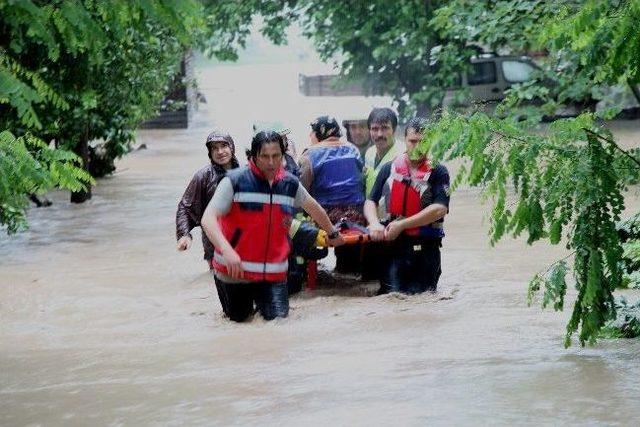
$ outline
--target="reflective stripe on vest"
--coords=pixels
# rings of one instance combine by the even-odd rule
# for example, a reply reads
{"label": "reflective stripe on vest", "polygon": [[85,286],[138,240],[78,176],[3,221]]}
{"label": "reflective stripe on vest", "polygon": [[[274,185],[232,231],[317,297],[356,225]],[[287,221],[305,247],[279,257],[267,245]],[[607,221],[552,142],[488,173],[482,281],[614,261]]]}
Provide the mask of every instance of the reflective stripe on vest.
{"label": "reflective stripe on vest", "polygon": [[[248,272],[257,273],[280,273],[287,272],[288,268],[288,261],[280,263],[261,263],[253,262],[241,261],[241,265],[244,271]],[[226,266],[226,264],[223,255],[215,251],[214,256],[214,260],[218,263],[222,265]]]}
{"label": "reflective stripe on vest", "polygon": [[295,198],[293,197],[277,194],[270,195],[270,194],[254,192],[239,192],[234,194],[233,199],[234,202],[243,203],[255,203],[268,204],[270,203],[294,207]]}
{"label": "reflective stripe on vest", "polygon": [[[286,280],[290,242],[288,235],[289,226],[299,184],[297,179],[281,170],[271,184],[267,181],[261,171],[250,162],[249,166],[231,172],[227,175],[231,182],[234,192],[230,211],[217,219],[224,236],[239,256],[242,268],[245,272],[244,278],[253,281],[282,282]],[[214,269],[221,274],[229,274],[221,252],[217,249],[212,261]]]}

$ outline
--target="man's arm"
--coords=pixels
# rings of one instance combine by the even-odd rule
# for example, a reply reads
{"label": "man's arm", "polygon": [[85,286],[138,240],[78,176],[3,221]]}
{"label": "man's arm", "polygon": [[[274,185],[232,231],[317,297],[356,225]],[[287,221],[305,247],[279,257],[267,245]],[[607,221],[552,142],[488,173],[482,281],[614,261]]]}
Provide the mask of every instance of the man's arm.
{"label": "man's arm", "polygon": [[177,250],[182,251],[189,249],[192,242],[191,230],[198,225],[198,219],[202,209],[197,204],[195,200],[197,195],[200,191],[200,183],[196,176],[194,176],[187,187],[178,205],[176,215],[176,228]]}
{"label": "man's arm", "polygon": [[434,195],[434,203],[424,208],[419,212],[407,218],[391,222],[387,227],[385,231],[385,238],[389,240],[395,239],[404,230],[416,227],[427,225],[439,220],[445,216],[448,212],[449,196],[448,192],[449,186],[449,175],[446,167],[440,166],[437,170],[437,174],[433,183]]}
{"label": "man's arm", "polygon": [[382,166],[369,195],[368,194],[364,206],[364,215],[367,220],[370,236],[373,241],[379,241],[384,240],[384,233],[385,227],[380,222],[377,210],[381,197],[382,199],[383,188],[390,175],[391,167],[391,163],[388,163]]}
{"label": "man's arm", "polygon": [[[314,198],[309,195],[307,195],[302,204],[302,207],[320,227],[329,234],[333,233],[335,229],[324,209],[320,206]],[[338,246],[344,244],[344,241],[340,235],[337,238],[328,240],[329,246]]]}
{"label": "man's arm", "polygon": [[228,213],[220,210],[220,206],[225,206],[230,205],[230,201],[233,196],[233,190],[230,182],[228,178],[224,178],[219,184],[215,194],[205,210],[201,222],[201,227],[215,248],[216,248],[222,253],[229,276],[236,279],[243,278],[244,274],[241,263],[241,259],[225,237],[218,223],[218,218]]}
{"label": "man's arm", "polygon": [[309,158],[306,154],[302,154],[299,161],[300,173],[300,179],[299,177],[300,182],[304,187],[305,189],[310,190],[311,185],[313,181],[313,169]]}
{"label": "man's arm", "polygon": [[432,204],[426,207],[419,212],[407,218],[393,221],[386,227],[385,234],[385,240],[393,240],[405,230],[430,224],[444,217],[448,213],[448,208],[444,205],[435,203],[437,204]]}
{"label": "man's arm", "polygon": [[366,200],[364,204],[364,215],[367,220],[370,236],[373,241],[379,241],[384,239],[384,233],[385,227],[380,223],[377,212],[377,205],[374,201],[370,200]]}
{"label": "man's arm", "polygon": [[218,217],[221,216],[211,202],[210,202],[206,209],[201,222],[201,226],[214,247],[219,249],[223,256],[227,267],[229,276],[233,278],[243,278],[244,274],[241,263],[241,259],[237,253],[230,244],[223,234],[218,222]]}

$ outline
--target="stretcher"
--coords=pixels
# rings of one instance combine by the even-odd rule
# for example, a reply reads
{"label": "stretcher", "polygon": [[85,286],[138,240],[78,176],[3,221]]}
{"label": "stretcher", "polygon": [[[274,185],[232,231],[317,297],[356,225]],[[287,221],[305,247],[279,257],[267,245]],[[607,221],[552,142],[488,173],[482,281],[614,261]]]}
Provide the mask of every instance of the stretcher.
{"label": "stretcher", "polygon": [[[336,227],[339,231],[345,245],[365,244],[371,241],[371,239],[367,229],[354,223],[343,220],[336,224]],[[307,282],[306,289],[315,291],[317,283],[317,260],[308,260],[307,271]],[[319,230],[316,240],[316,245],[319,247],[329,247],[327,233],[323,230]]]}

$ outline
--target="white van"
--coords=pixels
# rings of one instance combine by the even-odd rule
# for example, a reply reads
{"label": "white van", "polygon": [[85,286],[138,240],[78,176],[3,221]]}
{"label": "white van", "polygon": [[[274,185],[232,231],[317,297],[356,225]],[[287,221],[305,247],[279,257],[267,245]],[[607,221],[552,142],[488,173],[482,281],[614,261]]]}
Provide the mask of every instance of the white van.
{"label": "white van", "polygon": [[488,53],[472,58],[470,67],[468,71],[460,74],[456,85],[446,91],[443,101],[443,108],[457,106],[467,106],[478,103],[495,104],[505,98],[505,90],[509,89],[513,84],[526,82],[532,79],[535,71],[540,69],[530,58],[523,56],[495,56]]}

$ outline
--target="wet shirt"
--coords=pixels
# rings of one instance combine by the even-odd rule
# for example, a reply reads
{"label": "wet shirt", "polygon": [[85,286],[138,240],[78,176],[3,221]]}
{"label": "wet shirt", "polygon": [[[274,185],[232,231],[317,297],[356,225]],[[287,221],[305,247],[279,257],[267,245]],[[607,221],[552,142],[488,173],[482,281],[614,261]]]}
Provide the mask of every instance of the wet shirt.
{"label": "wet shirt", "polygon": [[[230,211],[232,206],[234,193],[233,186],[229,178],[225,177],[220,182],[211,201],[212,205],[220,215],[227,215]],[[294,199],[294,208],[301,208],[309,194],[305,188],[301,185],[299,185]],[[236,279],[216,271],[214,274],[221,280],[228,283],[250,283],[250,281],[245,279]]]}
{"label": "wet shirt", "polygon": [[[228,177],[224,177],[220,182],[211,201],[212,205],[220,214],[225,215],[231,210],[233,200],[234,192],[231,181]],[[309,194],[305,188],[301,185],[299,185],[294,200],[294,207],[300,209],[302,206]]]}
{"label": "wet shirt", "polygon": [[[433,202],[431,203],[442,204],[448,208],[450,199],[449,192],[450,179],[447,168],[443,165],[439,164],[432,170],[428,180],[433,196]],[[388,162],[382,166],[371,191],[367,198],[378,204],[379,204],[383,194],[384,187],[391,174],[392,162]]]}

